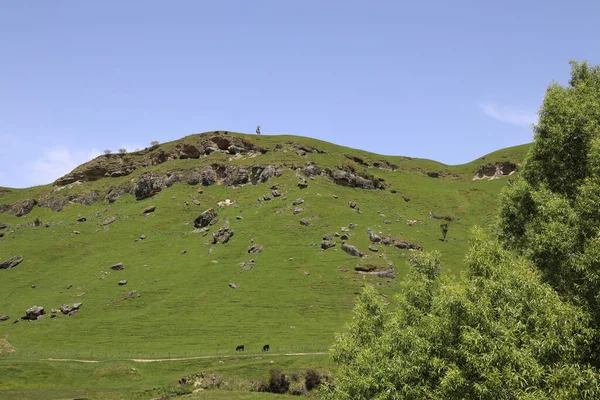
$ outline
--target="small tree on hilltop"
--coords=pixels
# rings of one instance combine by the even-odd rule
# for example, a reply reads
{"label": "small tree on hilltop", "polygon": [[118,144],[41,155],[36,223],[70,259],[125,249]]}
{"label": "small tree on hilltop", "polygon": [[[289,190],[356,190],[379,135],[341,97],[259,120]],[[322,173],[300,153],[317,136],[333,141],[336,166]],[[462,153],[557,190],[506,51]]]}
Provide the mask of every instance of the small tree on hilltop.
{"label": "small tree on hilltop", "polygon": [[440,224],[440,228],[443,236],[443,241],[446,241],[446,236],[448,232],[449,228],[448,224],[446,223],[442,223],[444,224]]}
{"label": "small tree on hilltop", "polygon": [[124,148],[121,148],[118,150],[120,154],[126,154],[127,152],[128,151]]}
{"label": "small tree on hilltop", "polygon": [[155,146],[159,145],[159,141],[155,140],[154,140],[152,141],[151,142],[151,146]]}
{"label": "small tree on hilltop", "polygon": [[104,150],[104,154],[107,155],[109,155],[113,152],[109,149],[105,149],[107,150]]}

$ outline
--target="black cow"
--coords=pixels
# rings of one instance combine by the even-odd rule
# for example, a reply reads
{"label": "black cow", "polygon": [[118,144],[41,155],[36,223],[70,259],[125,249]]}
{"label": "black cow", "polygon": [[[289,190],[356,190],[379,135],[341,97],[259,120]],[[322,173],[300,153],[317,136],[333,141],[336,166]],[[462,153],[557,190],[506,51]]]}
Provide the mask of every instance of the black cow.
{"label": "black cow", "polygon": [[236,351],[244,351],[244,345],[240,345],[236,347]]}
{"label": "black cow", "polygon": [[265,346],[264,344],[262,351],[265,352],[269,351],[270,349],[270,347],[267,343]]}

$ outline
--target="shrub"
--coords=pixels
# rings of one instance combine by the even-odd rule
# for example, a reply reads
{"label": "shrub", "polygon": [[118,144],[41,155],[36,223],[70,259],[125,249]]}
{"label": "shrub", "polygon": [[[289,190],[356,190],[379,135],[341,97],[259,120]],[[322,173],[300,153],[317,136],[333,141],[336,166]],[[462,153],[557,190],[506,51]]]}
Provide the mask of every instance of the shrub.
{"label": "shrub", "polygon": [[290,386],[290,382],[286,375],[282,373],[277,369],[272,369],[269,371],[270,377],[268,383],[263,382],[259,384],[258,391],[263,392],[268,392],[278,394],[284,394],[288,392]]}
{"label": "shrub", "polygon": [[151,146],[155,146],[159,145],[159,141],[154,140],[150,142]]}
{"label": "shrub", "polygon": [[126,154],[127,152],[128,151],[124,148],[121,148],[117,151],[119,151],[119,154]]}
{"label": "shrub", "polygon": [[104,154],[109,155],[113,152],[112,151],[108,149],[106,149],[105,151],[104,149]]}
{"label": "shrub", "polygon": [[309,369],[306,371],[305,378],[305,384],[306,390],[311,391],[311,390],[320,386],[323,381],[323,378],[319,372],[313,369]]}

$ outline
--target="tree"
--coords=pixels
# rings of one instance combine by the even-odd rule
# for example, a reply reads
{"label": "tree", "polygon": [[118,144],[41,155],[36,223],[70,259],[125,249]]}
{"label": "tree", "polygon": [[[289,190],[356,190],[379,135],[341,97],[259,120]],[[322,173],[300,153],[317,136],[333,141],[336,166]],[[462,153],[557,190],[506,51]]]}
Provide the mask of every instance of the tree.
{"label": "tree", "polygon": [[564,87],[554,83],[548,89],[541,108],[539,122],[534,129],[535,141],[527,157],[519,178],[503,191],[498,226],[499,236],[505,248],[514,249],[534,262],[545,280],[567,300],[588,310],[591,314],[590,325],[596,332],[589,361],[600,367],[600,268],[600,67],[571,61],[572,70],[569,86]]}
{"label": "tree", "polygon": [[111,150],[107,149],[105,151],[104,149],[104,153],[105,155],[109,155],[113,152]]}
{"label": "tree", "polygon": [[121,154],[122,155],[127,153],[127,149],[125,148],[119,148],[119,154]]}
{"label": "tree", "polygon": [[447,223],[443,223],[439,225],[442,233],[443,239],[443,241],[446,241],[446,237],[449,229],[449,227]]}
{"label": "tree", "polygon": [[159,145],[159,142],[155,140],[154,140],[152,141],[151,142],[151,146],[155,146]]}
{"label": "tree", "polygon": [[597,383],[599,377],[595,370],[580,362],[580,357],[591,336],[585,312],[562,299],[550,286],[541,282],[540,275],[529,260],[516,257],[502,248],[499,243],[479,230],[474,233],[473,246],[466,261],[468,271],[463,282],[453,282],[442,276],[438,254],[420,254],[412,260],[413,267],[393,305],[387,306],[372,286],[366,288],[359,299],[345,333],[338,336],[332,350],[333,360],[340,366],[335,375],[335,384],[322,388],[321,395],[328,399],[426,399],[477,398],[483,399],[548,398],[594,398],[600,395]]}
{"label": "tree", "polygon": [[566,88],[554,83],[548,89],[539,113],[539,123],[534,128],[535,140],[518,177],[503,190],[499,215],[492,234],[477,230],[466,260],[467,274],[460,282],[450,281],[441,274],[438,256],[423,254],[414,259],[414,267],[401,288],[394,307],[387,308],[372,287],[361,295],[346,333],[339,335],[332,349],[333,360],[341,366],[336,375],[336,384],[323,389],[324,397],[333,399],[454,398],[600,398],[600,243],[600,67],[572,62],[571,80]]}

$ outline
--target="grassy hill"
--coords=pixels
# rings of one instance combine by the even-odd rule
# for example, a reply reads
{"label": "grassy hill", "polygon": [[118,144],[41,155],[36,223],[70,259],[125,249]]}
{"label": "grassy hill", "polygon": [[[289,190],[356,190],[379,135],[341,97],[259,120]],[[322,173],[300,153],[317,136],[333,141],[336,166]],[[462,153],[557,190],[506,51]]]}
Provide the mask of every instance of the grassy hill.
{"label": "grassy hill", "polygon": [[[0,188],[0,223],[8,224],[0,241],[0,262],[19,254],[25,260],[13,269],[0,270],[0,315],[11,316],[0,328],[0,394],[1,398],[36,398],[43,389],[46,398],[59,398],[94,393],[95,398],[151,398],[182,376],[205,371],[247,381],[266,378],[273,365],[285,371],[299,371],[311,367],[329,369],[326,350],[349,317],[357,293],[367,283],[376,284],[384,295],[392,296],[408,267],[406,262],[414,251],[370,241],[367,229],[403,242],[442,252],[444,270],[458,276],[472,224],[488,225],[497,209],[497,196],[509,178],[472,180],[481,165],[492,163],[520,164],[528,145],[501,150],[464,165],[450,166],[430,160],[372,154],[313,139],[291,136],[260,136],[209,131],[133,153],[98,157],[53,184],[25,189]],[[218,220],[203,231],[190,223],[210,207],[218,213]],[[18,320],[33,305],[45,307],[46,315],[37,321]],[[78,313],[50,318],[51,309],[82,302]],[[212,235],[227,223],[234,233],[227,243],[214,244]],[[396,278],[380,278],[355,271],[386,270],[393,263]],[[178,358],[211,357],[160,363],[139,363],[130,359]],[[342,250],[343,236],[365,255],[357,258]],[[441,241],[440,223],[448,222],[432,216],[450,218],[447,241]],[[330,235],[337,245],[327,250],[320,249],[324,235]],[[215,184],[202,183],[207,166],[214,172]],[[44,361],[48,358],[94,360],[100,363]],[[247,253],[252,244],[265,247],[261,253]],[[260,178],[268,165],[274,176]],[[32,204],[36,203],[27,214],[15,216]],[[264,344],[270,344],[270,353],[261,353]],[[234,351],[238,345],[245,345],[244,353]],[[121,261],[124,270],[110,269]],[[152,205],[155,212],[141,213]],[[313,355],[283,355],[308,352]]]}

